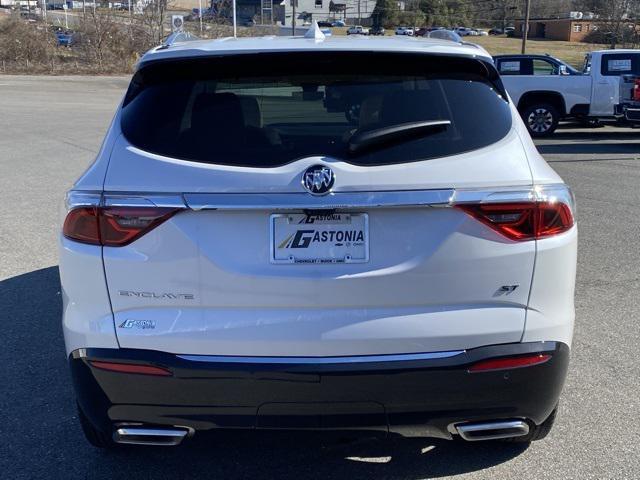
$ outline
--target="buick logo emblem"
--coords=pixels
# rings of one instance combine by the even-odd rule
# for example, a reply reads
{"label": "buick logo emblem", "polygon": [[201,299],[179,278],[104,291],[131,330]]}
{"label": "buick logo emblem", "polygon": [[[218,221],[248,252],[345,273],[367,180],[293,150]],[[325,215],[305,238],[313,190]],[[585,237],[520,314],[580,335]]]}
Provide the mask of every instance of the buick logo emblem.
{"label": "buick logo emblem", "polygon": [[305,170],[302,177],[302,185],[308,192],[314,195],[324,195],[330,192],[333,186],[335,179],[333,171],[328,167],[321,165],[314,165]]}

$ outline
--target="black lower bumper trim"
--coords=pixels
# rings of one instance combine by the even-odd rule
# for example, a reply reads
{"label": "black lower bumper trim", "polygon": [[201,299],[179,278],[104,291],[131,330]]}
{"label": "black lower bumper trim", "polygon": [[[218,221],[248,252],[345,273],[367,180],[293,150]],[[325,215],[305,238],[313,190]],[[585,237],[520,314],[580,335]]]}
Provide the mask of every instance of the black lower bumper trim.
{"label": "black lower bumper trim", "polygon": [[[81,357],[78,353],[70,355],[70,364],[79,405],[95,427],[108,433],[116,424],[134,422],[152,425],[178,425],[200,430],[220,428],[250,428],[381,430],[408,435],[450,437],[448,426],[457,422],[490,420],[504,418],[524,418],[539,424],[545,420],[557,403],[564,381],[569,360],[569,347],[559,342],[532,342],[489,346],[468,350],[454,357],[390,362],[299,364],[205,362],[186,360],[175,355],[156,351],[123,349],[86,349]],[[468,366],[481,360],[533,353],[551,354],[551,358],[545,363],[516,369],[469,373]],[[114,372],[91,367],[90,360],[133,363],[160,366],[170,370],[173,375],[165,377]]]}

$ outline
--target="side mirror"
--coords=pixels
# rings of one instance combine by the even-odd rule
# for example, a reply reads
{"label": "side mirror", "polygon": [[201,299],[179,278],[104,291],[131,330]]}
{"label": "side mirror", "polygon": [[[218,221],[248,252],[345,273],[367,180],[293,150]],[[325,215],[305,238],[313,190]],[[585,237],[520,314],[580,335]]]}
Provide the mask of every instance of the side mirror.
{"label": "side mirror", "polygon": [[569,75],[569,73],[567,69],[566,65],[560,65],[559,68],[559,75]]}

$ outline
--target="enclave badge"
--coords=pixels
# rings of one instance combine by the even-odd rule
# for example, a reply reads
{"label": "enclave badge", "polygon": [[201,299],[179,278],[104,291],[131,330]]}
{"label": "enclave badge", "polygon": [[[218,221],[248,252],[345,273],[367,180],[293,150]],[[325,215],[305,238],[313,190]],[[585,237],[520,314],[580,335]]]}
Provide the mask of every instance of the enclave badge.
{"label": "enclave badge", "polygon": [[306,169],[302,177],[302,185],[308,192],[314,195],[324,195],[330,192],[333,186],[335,180],[335,176],[332,170],[328,167],[321,165],[314,165]]}

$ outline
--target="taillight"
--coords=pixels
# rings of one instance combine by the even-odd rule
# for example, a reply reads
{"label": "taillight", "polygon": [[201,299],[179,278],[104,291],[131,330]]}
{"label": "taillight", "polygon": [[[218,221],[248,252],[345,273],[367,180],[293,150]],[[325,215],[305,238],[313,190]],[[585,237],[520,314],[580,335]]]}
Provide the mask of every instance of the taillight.
{"label": "taillight", "polygon": [[100,226],[100,233],[102,245],[109,246],[120,246],[127,245],[164,222],[176,213],[177,209],[170,208],[150,207],[112,207],[99,210]]}
{"label": "taillight", "polygon": [[78,207],[68,212],[63,225],[63,233],[66,237],[82,243],[95,244],[100,244],[100,239],[98,223],[97,207],[93,206],[87,207]]}
{"label": "taillight", "polygon": [[634,85],[632,91],[632,97],[634,101],[640,101],[640,78],[636,78],[634,81]]}
{"label": "taillight", "polygon": [[91,244],[118,247],[127,245],[153,229],[168,219],[178,211],[178,209],[163,207],[99,207],[93,206],[87,207],[83,206],[70,210],[65,219],[63,227],[63,233],[66,237],[79,242]]}
{"label": "taillight", "polygon": [[471,373],[510,369],[526,367],[541,364],[547,362],[552,356],[548,354],[535,354],[531,355],[483,360],[472,365],[467,369]]}
{"label": "taillight", "polygon": [[569,205],[559,201],[533,201],[529,202],[495,203],[463,204],[456,206],[509,239],[521,241],[549,237],[569,230],[574,224],[573,214]]}

